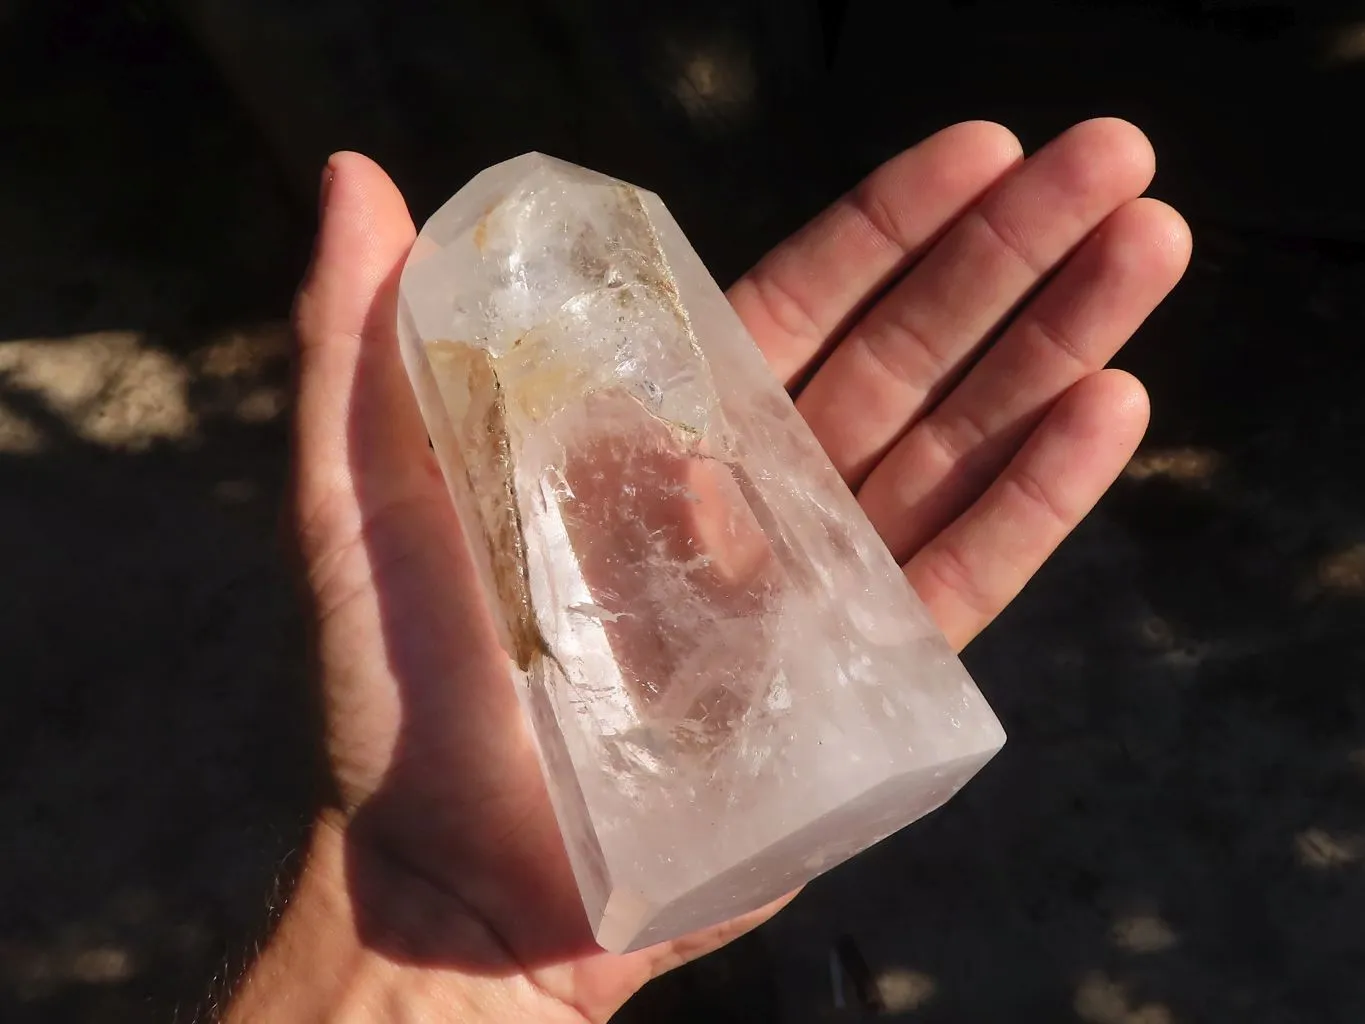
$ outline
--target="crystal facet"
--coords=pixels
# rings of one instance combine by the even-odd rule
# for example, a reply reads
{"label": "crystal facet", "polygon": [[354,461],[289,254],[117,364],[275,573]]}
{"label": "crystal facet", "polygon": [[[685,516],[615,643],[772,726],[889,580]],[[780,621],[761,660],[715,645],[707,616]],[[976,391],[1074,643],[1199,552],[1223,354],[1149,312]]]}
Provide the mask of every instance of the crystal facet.
{"label": "crystal facet", "polygon": [[425,224],[402,275],[399,323],[404,358],[450,490],[463,518],[538,746],[552,800],[592,929],[603,948],[620,952],[668,939],[761,906],[941,805],[1004,744],[1003,730],[659,197],[614,179],[531,153],[480,173]]}

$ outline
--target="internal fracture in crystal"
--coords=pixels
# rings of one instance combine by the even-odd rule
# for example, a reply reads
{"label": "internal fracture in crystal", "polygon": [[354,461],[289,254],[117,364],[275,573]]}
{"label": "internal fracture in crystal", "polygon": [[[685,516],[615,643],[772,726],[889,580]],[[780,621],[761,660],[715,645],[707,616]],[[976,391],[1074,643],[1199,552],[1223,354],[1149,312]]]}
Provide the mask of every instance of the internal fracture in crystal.
{"label": "internal fracture in crystal", "polygon": [[620,952],[668,939],[761,906],[939,806],[987,762],[1005,741],[1001,727],[659,197],[599,174],[532,153],[481,172],[426,224],[403,272],[399,322],[404,358],[445,477],[469,536],[542,760],[547,784],[592,929],[603,948]]}

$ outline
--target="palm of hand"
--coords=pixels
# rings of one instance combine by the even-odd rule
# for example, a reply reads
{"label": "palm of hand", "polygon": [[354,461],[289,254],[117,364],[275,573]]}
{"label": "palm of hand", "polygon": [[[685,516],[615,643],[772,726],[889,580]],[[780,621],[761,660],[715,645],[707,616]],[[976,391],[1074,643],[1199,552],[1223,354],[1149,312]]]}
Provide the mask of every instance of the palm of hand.
{"label": "palm of hand", "polygon": [[[885,165],[736,285],[731,300],[783,380],[809,379],[796,401],[950,640],[961,646],[994,617],[1117,475],[1146,428],[1146,399],[1135,379],[1102,367],[1179,278],[1188,257],[1189,236],[1175,211],[1139,196],[1152,176],[1150,149],[1137,131],[1116,121],[1081,124],[1022,165],[1014,138],[998,127],[972,123],[947,130]],[[772,914],[773,907],[705,933],[621,957],[598,951],[587,927],[523,720],[397,353],[393,330],[397,273],[414,233],[401,197],[380,170],[362,157],[333,158],[317,252],[297,308],[300,347],[295,504],[337,800],[322,820],[345,834],[348,878],[363,939],[395,960],[493,975],[525,975],[549,1018],[603,1020],[650,976],[723,943]]]}

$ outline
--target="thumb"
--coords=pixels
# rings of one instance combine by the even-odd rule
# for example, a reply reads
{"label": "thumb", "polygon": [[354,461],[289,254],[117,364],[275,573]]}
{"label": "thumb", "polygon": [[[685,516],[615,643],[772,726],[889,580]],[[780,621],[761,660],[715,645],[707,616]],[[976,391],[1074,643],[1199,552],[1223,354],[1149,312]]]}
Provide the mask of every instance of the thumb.
{"label": "thumb", "polygon": [[323,176],[319,229],[312,261],[296,301],[294,315],[298,351],[294,443],[294,509],[306,560],[313,561],[356,538],[371,512],[431,488],[434,470],[426,456],[426,433],[398,351],[395,320],[399,274],[416,232],[398,188],[374,162],[356,153],[338,153],[329,160]]}

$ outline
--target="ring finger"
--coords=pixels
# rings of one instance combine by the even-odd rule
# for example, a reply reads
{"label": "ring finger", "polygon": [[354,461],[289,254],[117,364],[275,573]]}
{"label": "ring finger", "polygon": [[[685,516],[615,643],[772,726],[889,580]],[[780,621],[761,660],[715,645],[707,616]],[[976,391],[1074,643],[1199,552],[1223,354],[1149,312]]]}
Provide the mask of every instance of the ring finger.
{"label": "ring finger", "polygon": [[1076,126],[1046,146],[966,213],[939,243],[848,333],[799,397],[798,406],[842,474],[856,487],[919,413],[931,406],[1027,294],[1117,207],[1143,193],[1154,173],[1154,154],[1142,132],[1125,122],[1105,118]]}

